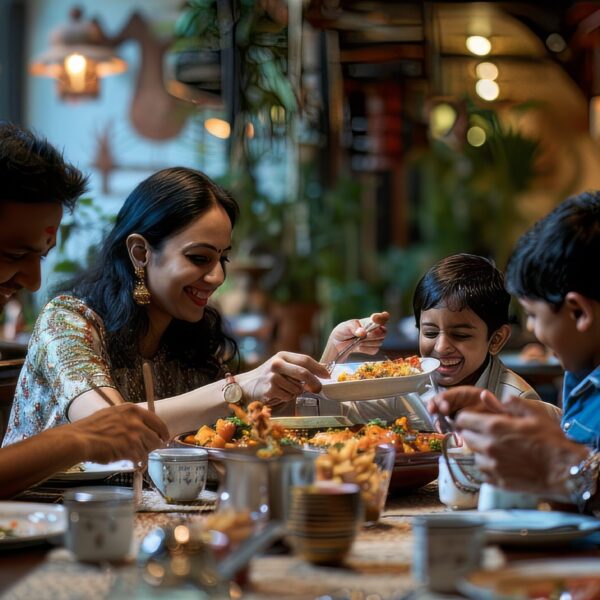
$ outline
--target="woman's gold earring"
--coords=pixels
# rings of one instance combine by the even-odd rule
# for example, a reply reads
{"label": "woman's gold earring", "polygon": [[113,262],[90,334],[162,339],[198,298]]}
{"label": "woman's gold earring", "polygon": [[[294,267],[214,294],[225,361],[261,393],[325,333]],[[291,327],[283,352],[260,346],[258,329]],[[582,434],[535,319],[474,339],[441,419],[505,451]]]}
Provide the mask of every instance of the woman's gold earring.
{"label": "woman's gold earring", "polygon": [[145,283],[145,268],[138,266],[135,269],[135,274],[136,280],[134,288],[132,295],[135,303],[139,305],[148,305],[150,302],[151,295]]}

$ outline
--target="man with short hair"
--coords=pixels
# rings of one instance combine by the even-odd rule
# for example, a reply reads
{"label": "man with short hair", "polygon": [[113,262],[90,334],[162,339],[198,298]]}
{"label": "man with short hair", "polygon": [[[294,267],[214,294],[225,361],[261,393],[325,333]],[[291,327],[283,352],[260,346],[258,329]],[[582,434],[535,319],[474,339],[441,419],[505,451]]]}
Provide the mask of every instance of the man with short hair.
{"label": "man with short hair", "polygon": [[[86,188],[87,179],[76,167],[65,161],[61,153],[45,140],[16,125],[0,121],[0,313],[12,296],[21,289],[36,291],[40,286],[41,261],[55,245],[64,206],[71,211]],[[0,497],[8,497],[57,472],[84,460],[91,460],[105,463],[118,459],[145,460],[149,451],[163,444],[168,438],[168,430],[160,418],[144,409],[129,403],[104,409],[74,423],[47,430],[28,439],[0,449]]]}

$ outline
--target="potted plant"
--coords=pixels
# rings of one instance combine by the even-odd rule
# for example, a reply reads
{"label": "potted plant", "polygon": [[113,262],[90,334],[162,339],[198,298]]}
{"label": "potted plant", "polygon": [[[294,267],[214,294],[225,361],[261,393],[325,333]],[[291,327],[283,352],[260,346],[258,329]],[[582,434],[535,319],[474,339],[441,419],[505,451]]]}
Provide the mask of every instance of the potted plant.
{"label": "potted plant", "polygon": [[490,109],[478,109],[471,104],[466,104],[468,123],[483,130],[486,140],[477,148],[461,138],[454,147],[440,140],[433,140],[428,150],[418,161],[417,168],[421,175],[421,190],[416,221],[421,238],[420,243],[434,255],[434,259],[456,252],[469,250],[493,258],[501,269],[505,267],[523,216],[520,205],[520,197],[530,186],[536,174],[536,160],[540,143],[510,126],[504,125],[496,112]]}
{"label": "potted plant", "polygon": [[[310,216],[304,191],[305,186],[298,157],[296,126],[299,93],[291,73],[296,71],[301,57],[289,52],[288,8],[284,5],[261,3],[250,0],[189,0],[182,12],[177,27],[178,41],[175,45],[189,53],[191,48],[218,48],[221,54],[221,92],[231,129],[228,174],[219,181],[240,201],[242,215],[236,230],[236,252],[232,272],[255,273],[257,263],[264,264],[266,256],[271,257],[273,268],[261,279],[270,297],[268,312],[276,321],[274,349],[313,351],[311,340],[315,331],[317,308],[317,276],[310,238]],[[279,165],[277,177],[285,178],[285,185],[273,186],[268,180],[268,169],[274,162]]]}

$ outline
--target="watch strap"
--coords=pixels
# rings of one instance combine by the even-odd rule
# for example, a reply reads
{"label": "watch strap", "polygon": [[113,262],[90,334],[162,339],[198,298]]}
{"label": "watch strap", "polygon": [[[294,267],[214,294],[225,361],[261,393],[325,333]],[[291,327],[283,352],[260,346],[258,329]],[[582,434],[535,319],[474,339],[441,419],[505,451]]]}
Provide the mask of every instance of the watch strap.
{"label": "watch strap", "polygon": [[[236,381],[234,375],[229,372],[225,374],[225,383],[222,389],[223,397],[226,402],[238,405],[243,405],[243,390],[240,384]],[[231,398],[231,391],[235,396],[235,398]]]}

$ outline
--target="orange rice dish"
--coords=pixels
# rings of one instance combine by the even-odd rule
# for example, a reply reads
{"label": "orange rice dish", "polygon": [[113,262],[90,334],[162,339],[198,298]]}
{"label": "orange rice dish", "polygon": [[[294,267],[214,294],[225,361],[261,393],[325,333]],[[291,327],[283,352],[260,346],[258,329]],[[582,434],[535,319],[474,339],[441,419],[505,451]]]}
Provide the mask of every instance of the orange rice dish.
{"label": "orange rice dish", "polygon": [[354,373],[341,373],[338,377],[337,382],[353,381],[380,378],[407,376],[422,373],[421,360],[418,356],[412,356],[407,358],[401,358],[377,362],[366,362],[359,366]]}

